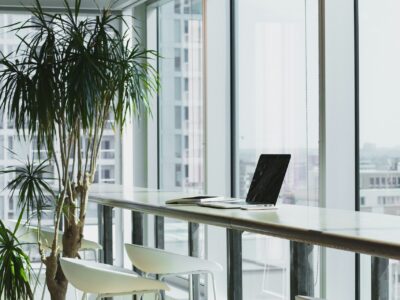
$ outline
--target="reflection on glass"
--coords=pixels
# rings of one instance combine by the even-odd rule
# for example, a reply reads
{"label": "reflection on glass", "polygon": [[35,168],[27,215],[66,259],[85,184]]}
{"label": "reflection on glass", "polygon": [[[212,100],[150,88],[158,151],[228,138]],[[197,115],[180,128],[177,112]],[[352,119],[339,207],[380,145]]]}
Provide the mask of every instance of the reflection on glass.
{"label": "reflection on glass", "polygon": [[[236,109],[237,155],[236,194],[241,197],[245,197],[251,181],[259,155],[263,153],[290,153],[292,157],[278,203],[300,204],[318,206],[319,163],[318,150],[318,32],[317,1],[279,0],[236,0],[236,90]],[[252,234],[243,234],[243,263],[244,299],[287,299],[289,295],[289,242],[273,238]]]}
{"label": "reflection on glass", "polygon": [[[393,0],[374,1],[366,0],[359,3],[359,23],[360,101],[360,121],[359,125],[360,131],[360,210],[365,211],[396,215],[400,215],[400,140],[397,135],[400,124],[399,114],[400,104],[399,100],[400,94],[398,87],[398,71],[400,67],[400,40],[394,37],[399,33],[400,21],[397,13],[400,8],[400,2]],[[389,268],[389,299],[400,299],[400,262],[391,260]],[[365,280],[362,285],[362,291],[369,292],[369,281]],[[369,263],[362,266],[365,270],[369,270]]]}

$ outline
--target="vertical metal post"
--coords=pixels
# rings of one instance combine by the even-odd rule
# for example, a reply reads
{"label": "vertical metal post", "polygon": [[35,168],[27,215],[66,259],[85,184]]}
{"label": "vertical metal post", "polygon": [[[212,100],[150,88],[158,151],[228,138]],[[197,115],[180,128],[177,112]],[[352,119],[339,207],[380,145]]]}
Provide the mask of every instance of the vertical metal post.
{"label": "vertical metal post", "polygon": [[165,248],[164,233],[164,217],[160,216],[155,216],[155,227],[154,225],[155,231],[155,247],[159,249],[163,249]]}
{"label": "vertical metal post", "polygon": [[[164,231],[164,217],[160,216],[155,216],[155,218],[154,223],[155,221],[154,227],[155,243],[155,247],[159,249],[163,249],[165,248]],[[165,298],[165,292],[163,291],[161,291],[161,294],[162,300],[166,299]],[[156,278],[159,279],[159,277],[160,276],[156,275]]]}
{"label": "vertical metal post", "polygon": [[[131,236],[131,240],[133,244],[139,245],[143,245],[144,241],[144,224],[143,226],[144,218],[143,213],[132,211],[131,214],[132,229]],[[141,271],[134,267],[134,271],[141,275]]]}
{"label": "vertical metal post", "polygon": [[371,257],[371,300],[389,300],[389,260],[384,258],[376,257]]}
{"label": "vertical metal post", "polygon": [[112,266],[113,262],[113,213],[112,207],[107,206],[103,206],[103,220],[104,222],[103,241],[104,263],[111,264]]}
{"label": "vertical metal post", "polygon": [[227,273],[228,282],[227,286],[228,290],[227,289],[228,300],[243,300],[242,285],[242,231],[235,230],[231,229],[227,229]]}
{"label": "vertical metal post", "polygon": [[[198,223],[193,223],[189,222],[188,225],[188,230],[189,250],[189,254],[190,256],[199,257],[200,255],[200,248],[199,244],[200,238],[200,227]],[[190,285],[191,291],[190,291],[193,296],[192,300],[200,300],[200,276],[198,275],[194,275],[192,276],[191,277],[192,281]]]}
{"label": "vertical metal post", "polygon": [[[144,232],[143,217],[144,219],[143,213],[132,211],[131,214],[131,219],[132,227],[131,238],[132,244],[141,245],[143,245],[144,239]],[[141,271],[135,267],[133,267],[133,270],[140,275],[142,275]],[[140,296],[135,295],[131,299],[136,300],[140,299]]]}
{"label": "vertical metal post", "polygon": [[113,251],[112,253],[113,245],[113,220],[112,207],[100,205],[98,205],[98,216],[99,238],[99,242],[103,248],[101,252],[100,259],[103,262],[109,264],[113,264]]}
{"label": "vertical metal post", "polygon": [[[109,264],[113,265],[113,214],[112,209],[114,208],[108,206],[98,205],[98,219],[99,237],[99,241],[103,248],[101,252],[100,259],[103,263]],[[108,300],[113,298],[104,298]]]}
{"label": "vertical metal post", "polygon": [[296,295],[314,296],[314,285],[313,262],[313,245],[306,244],[292,241],[290,243],[290,258],[291,262],[290,267],[290,299],[293,300],[295,299]]}

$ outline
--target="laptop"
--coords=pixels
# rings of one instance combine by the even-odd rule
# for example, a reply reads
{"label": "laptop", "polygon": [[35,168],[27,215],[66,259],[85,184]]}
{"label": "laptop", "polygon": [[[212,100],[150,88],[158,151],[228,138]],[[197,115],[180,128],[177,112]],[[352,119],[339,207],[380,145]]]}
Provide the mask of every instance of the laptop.
{"label": "laptop", "polygon": [[253,210],[262,209],[274,209],[281,189],[290,160],[291,156],[290,154],[262,154],[259,158],[247,195],[246,199],[234,199],[234,198],[215,201],[197,203],[201,206],[217,208],[237,208]]}

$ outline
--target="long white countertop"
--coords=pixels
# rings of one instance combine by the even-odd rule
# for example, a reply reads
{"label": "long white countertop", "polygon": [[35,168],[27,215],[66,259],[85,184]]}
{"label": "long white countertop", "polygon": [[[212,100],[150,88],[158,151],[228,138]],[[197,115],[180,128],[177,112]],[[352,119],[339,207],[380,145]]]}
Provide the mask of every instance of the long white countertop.
{"label": "long white countertop", "polygon": [[296,241],[383,257],[400,259],[400,216],[387,215],[364,212],[360,212],[295,205],[280,205],[277,210],[267,211],[249,211],[237,209],[216,209],[196,206],[166,205],[166,200],[190,196],[186,193],[162,191],[140,188],[125,188],[115,185],[99,185],[93,187],[90,193],[90,201],[109,206],[121,208],[198,223],[214,225],[232,229],[240,230],[268,235]]}

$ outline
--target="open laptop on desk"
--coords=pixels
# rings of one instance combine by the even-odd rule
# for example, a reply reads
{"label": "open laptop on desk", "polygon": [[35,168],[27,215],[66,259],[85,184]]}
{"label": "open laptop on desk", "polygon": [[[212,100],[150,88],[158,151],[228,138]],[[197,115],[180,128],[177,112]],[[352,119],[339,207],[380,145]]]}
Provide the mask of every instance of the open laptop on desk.
{"label": "open laptop on desk", "polygon": [[239,208],[252,210],[263,209],[274,209],[278,198],[291,156],[290,154],[262,154],[259,158],[254,175],[247,194],[246,200],[242,199],[225,199],[216,201],[197,203],[201,206],[217,208]]}

